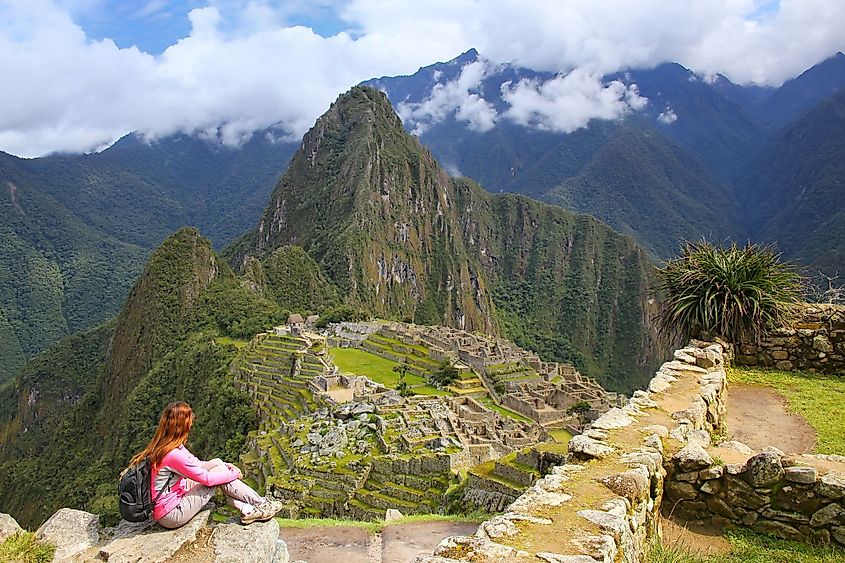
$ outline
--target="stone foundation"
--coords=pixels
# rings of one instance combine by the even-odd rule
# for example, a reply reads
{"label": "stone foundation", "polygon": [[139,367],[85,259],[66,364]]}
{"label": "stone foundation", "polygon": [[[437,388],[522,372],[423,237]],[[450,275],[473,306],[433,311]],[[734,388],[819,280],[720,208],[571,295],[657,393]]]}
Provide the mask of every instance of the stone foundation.
{"label": "stone foundation", "polygon": [[744,365],[768,367],[775,367],[782,370],[797,370],[826,373],[841,375],[845,374],[845,306],[829,305],[805,304],[798,309],[795,320],[791,326],[777,330],[759,343],[743,343],[737,346],[735,362]]}

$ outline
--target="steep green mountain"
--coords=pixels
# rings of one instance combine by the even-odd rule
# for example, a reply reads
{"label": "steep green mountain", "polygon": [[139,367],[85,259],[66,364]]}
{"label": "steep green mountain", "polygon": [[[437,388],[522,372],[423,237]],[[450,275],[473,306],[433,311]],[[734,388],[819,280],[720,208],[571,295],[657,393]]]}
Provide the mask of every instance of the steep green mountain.
{"label": "steep green mountain", "polygon": [[22,367],[24,359],[32,357],[48,345],[72,332],[98,324],[113,315],[124,298],[133,278],[140,271],[146,251],[138,246],[121,241],[83,222],[42,189],[36,178],[19,168],[17,159],[0,154],[0,230],[0,335],[0,346],[9,351],[0,358],[0,381],[12,376]]}
{"label": "steep green mountain", "polygon": [[220,247],[254,224],[274,184],[296,145],[269,139],[270,131],[261,131],[238,150],[186,136],[173,136],[148,144],[131,134],[100,154],[53,156],[27,160],[0,153],[0,246],[0,352],[0,381],[13,376],[26,360],[69,333],[97,325],[116,314],[131,284],[140,272],[147,254],[173,231],[189,223],[208,231]]}
{"label": "steep green mountain", "polygon": [[242,325],[265,327],[281,321],[286,314],[275,303],[252,294],[214,253],[209,242],[193,229],[183,229],[168,239],[154,253],[116,320],[90,331],[78,333],[51,346],[25,366],[12,384],[0,385],[0,489],[0,504],[32,527],[60,506],[76,506],[107,514],[115,512],[114,484],[118,471],[151,436],[163,405],[174,400],[188,400],[202,424],[192,433],[190,446],[201,455],[213,454],[235,458],[243,446],[245,434],[258,423],[249,399],[233,387],[228,367],[236,352],[235,346],[217,343],[218,335],[240,336],[230,324],[234,318]]}
{"label": "steep green mountain", "polygon": [[673,142],[649,129],[629,125],[616,128],[579,174],[566,180],[559,186],[545,193],[542,200],[576,211],[591,214],[620,232],[632,236],[658,257],[676,255],[681,240],[694,240],[704,236],[711,239],[729,238],[740,241],[747,236],[741,229],[741,222],[736,212],[737,204],[731,190],[712,178],[702,164]]}
{"label": "steep green mountain", "polygon": [[792,124],[780,131],[751,163],[742,182],[744,189],[740,194],[751,232],[756,240],[775,241],[786,256],[831,274],[845,271],[845,163],[845,89],[823,102]]}
{"label": "steep green mountain", "polygon": [[752,108],[758,118],[769,131],[776,131],[813,108],[824,99],[845,88],[845,54],[838,52],[833,56],[815,65],[798,76],[786,82],[766,99]]}
{"label": "steep green mountain", "polygon": [[337,288],[345,303],[377,315],[492,332],[500,331],[551,359],[570,360],[612,389],[630,390],[645,379],[655,350],[650,347],[646,294],[652,270],[642,250],[598,221],[520,196],[492,196],[468,179],[451,179],[415,137],[408,135],[383,93],[358,86],[340,97],[305,136],[303,143],[274,192],[257,228],[226,251],[231,264],[242,271],[255,259],[264,261],[280,248],[295,244],[307,252]]}
{"label": "steep green mountain", "polygon": [[[637,69],[603,78],[636,85],[641,95],[649,99],[646,108],[614,121],[594,119],[586,127],[564,134],[515,124],[502,116],[488,132],[471,131],[453,112],[434,124],[427,124],[419,138],[450,171],[471,176],[492,192],[504,191],[523,194],[601,218],[631,236],[661,259],[675,254],[679,238],[697,239],[705,235],[720,240],[744,235],[744,229],[737,221],[737,207],[728,189],[730,176],[763,144],[763,134],[746,109],[679,64],[662,64],[653,69]],[[451,61],[422,68],[412,76],[379,78],[365,83],[386,91],[394,104],[423,103],[436,87],[455,79],[466,64],[483,64],[483,59],[472,50]],[[503,85],[525,79],[545,82],[555,76],[509,65],[491,67],[473,93],[483,97],[503,116],[508,106],[501,93]],[[726,213],[715,214],[698,198],[717,197]],[[410,118],[405,127],[415,129],[416,123]],[[642,135],[632,135],[631,130],[640,130]],[[677,206],[669,209],[669,200]],[[548,193],[562,185],[556,193]]]}

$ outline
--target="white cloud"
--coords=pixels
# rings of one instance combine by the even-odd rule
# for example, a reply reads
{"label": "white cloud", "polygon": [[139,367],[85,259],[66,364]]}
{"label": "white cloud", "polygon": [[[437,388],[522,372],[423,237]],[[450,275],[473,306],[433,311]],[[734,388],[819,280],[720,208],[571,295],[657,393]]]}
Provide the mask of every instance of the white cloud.
{"label": "white cloud", "polygon": [[490,130],[496,123],[497,113],[493,106],[480,95],[479,90],[482,81],[489,72],[490,64],[482,59],[463,66],[459,75],[454,81],[439,82],[440,75],[434,77],[438,81],[432,89],[429,97],[420,103],[403,102],[398,105],[397,111],[403,121],[414,125],[413,133],[419,135],[432,125],[442,121],[453,112],[457,120],[466,123],[471,130],[482,132]]}
{"label": "white cloud", "polygon": [[524,79],[516,84],[506,83],[502,85],[502,97],[510,106],[504,116],[519,124],[557,132],[568,133],[585,126],[593,119],[611,120],[644,108],[649,101],[638,94],[636,85],[626,85],[619,81],[603,84],[600,76],[578,67],[571,72],[544,82]]}
{"label": "white cloud", "polygon": [[[283,4],[259,0],[208,0],[209,6],[190,12],[191,33],[157,56],[131,48],[119,48],[110,40],[92,41],[68,14],[101,9],[102,0],[0,0],[0,108],[0,150],[30,156],[54,150],[88,151],[136,129],[152,137],[177,132],[209,132],[229,143],[237,143],[256,129],[279,123],[279,135],[300,136],[340,93],[357,82],[381,75],[407,74],[436,60],[447,60],[472,46],[497,63],[509,62],[565,75],[547,84],[516,83],[507,89],[513,107],[500,116],[479,92],[467,85],[479,76],[469,76],[453,90],[444,85],[438,99],[470,126],[482,131],[503,117],[560,130],[575,126],[591,114],[615,116],[635,108],[639,98],[620,84],[602,85],[596,78],[608,72],[677,61],[704,77],[722,73],[734,81],[779,84],[845,46],[845,4],[840,0],[781,0],[776,10],[768,0],[692,0],[686,2],[607,0],[531,0],[406,0],[294,1]],[[347,22],[349,31],[325,38],[307,28],[288,26],[298,11],[309,16],[331,13]],[[435,103],[415,108],[423,123],[439,117]],[[140,3],[153,11],[161,2]]]}
{"label": "white cloud", "polygon": [[674,110],[671,107],[667,106],[666,109],[657,116],[658,121],[664,124],[669,125],[677,121],[678,117]]}

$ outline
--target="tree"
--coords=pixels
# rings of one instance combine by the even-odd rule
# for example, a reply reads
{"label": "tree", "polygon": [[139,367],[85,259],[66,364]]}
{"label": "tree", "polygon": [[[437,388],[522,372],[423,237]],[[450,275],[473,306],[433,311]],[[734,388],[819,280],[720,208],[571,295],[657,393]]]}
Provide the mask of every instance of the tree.
{"label": "tree", "polygon": [[586,414],[591,410],[590,404],[582,400],[567,409],[566,413],[570,415],[576,415],[578,419],[579,428],[583,428],[585,421]]}
{"label": "tree", "polygon": [[408,384],[405,380],[407,373],[409,370],[409,366],[406,358],[401,362],[393,367],[393,371],[398,374],[399,380],[396,389],[403,398],[413,394]]}
{"label": "tree", "polygon": [[442,388],[452,384],[458,377],[461,371],[447,358],[441,365],[437,371],[433,372],[430,376],[430,380],[432,384],[439,388]]}
{"label": "tree", "polygon": [[740,247],[733,243],[729,248],[719,248],[705,241],[686,243],[679,257],[669,261],[659,272],[661,278],[658,289],[665,294],[660,306],[658,317],[661,332],[666,336],[676,336],[705,338],[722,337],[731,342],[758,340],[772,328],[784,325],[790,317],[792,306],[801,300],[803,292],[803,280],[792,264],[781,261],[779,253],[769,246],[750,244]]}

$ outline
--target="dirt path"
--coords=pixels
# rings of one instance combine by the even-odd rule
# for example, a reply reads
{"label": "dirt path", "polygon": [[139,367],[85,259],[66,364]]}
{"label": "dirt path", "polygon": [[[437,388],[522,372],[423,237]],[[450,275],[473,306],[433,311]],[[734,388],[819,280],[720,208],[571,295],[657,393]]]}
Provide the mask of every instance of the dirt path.
{"label": "dirt path", "polygon": [[799,454],[810,452],[816,444],[816,435],[814,430],[802,416],[787,412],[787,404],[784,398],[771,389],[764,387],[744,385],[737,385],[729,388],[727,396],[728,424],[728,432],[732,438],[744,443],[756,450],[761,450],[767,446],[775,446],[786,453]]}
{"label": "dirt path", "polygon": [[385,563],[405,563],[419,555],[432,554],[437,545],[446,537],[454,535],[473,535],[478,527],[478,523],[442,522],[420,522],[401,524],[387,527],[381,534],[382,542],[382,552],[381,561]]}
{"label": "dirt path", "polygon": [[393,525],[386,527],[380,535],[372,535],[363,528],[353,526],[295,529],[281,529],[280,536],[287,544],[291,561],[301,560],[310,563],[404,563],[419,555],[430,554],[443,538],[453,535],[465,535],[475,533],[478,525],[474,523],[438,522],[420,522]]}

